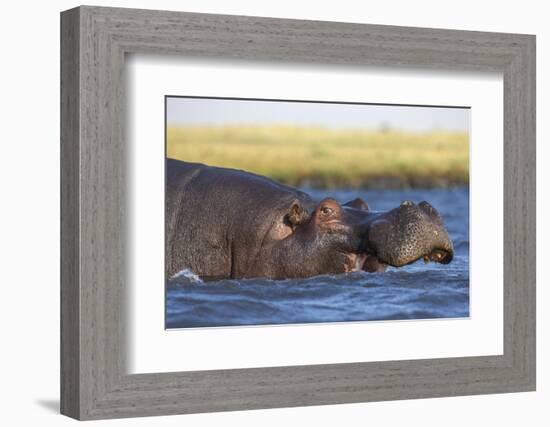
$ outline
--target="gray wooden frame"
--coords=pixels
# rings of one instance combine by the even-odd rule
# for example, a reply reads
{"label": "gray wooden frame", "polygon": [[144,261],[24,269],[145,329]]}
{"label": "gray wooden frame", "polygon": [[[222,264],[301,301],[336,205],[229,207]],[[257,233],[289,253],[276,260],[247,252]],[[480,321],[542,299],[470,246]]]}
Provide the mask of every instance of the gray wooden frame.
{"label": "gray wooden frame", "polygon": [[[460,31],[173,12],[91,7],[84,6],[61,13],[61,412],[78,420],[236,410],[535,390],[535,36],[526,35]],[[353,66],[370,65],[410,66],[454,70],[490,70],[504,73],[504,355],[435,359],[127,375],[125,368],[125,305],[126,265],[124,97],[124,54],[133,52],[221,58],[254,59]]]}

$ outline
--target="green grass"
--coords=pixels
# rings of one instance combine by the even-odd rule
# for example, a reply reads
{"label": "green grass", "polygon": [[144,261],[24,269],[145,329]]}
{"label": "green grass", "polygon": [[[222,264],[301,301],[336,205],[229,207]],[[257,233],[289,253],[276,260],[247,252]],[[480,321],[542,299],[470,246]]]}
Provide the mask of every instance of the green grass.
{"label": "green grass", "polygon": [[323,128],[286,126],[225,126],[221,127],[167,127],[167,154],[169,158],[246,170],[270,177],[284,183],[295,186],[306,185],[324,188],[347,187],[361,188],[384,187],[445,187],[457,185],[467,185],[469,180],[469,139],[467,133],[443,132],[418,133],[390,131],[352,130],[331,130]]}

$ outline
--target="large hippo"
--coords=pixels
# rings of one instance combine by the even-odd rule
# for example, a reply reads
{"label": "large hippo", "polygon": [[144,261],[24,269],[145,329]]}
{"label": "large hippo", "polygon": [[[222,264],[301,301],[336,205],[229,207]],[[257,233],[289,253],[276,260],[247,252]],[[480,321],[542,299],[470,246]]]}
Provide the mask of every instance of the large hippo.
{"label": "large hippo", "polygon": [[362,270],[370,272],[383,272],[387,265],[400,267],[422,258],[445,264],[453,259],[453,246],[441,217],[435,208],[425,201],[418,204],[408,201],[387,212],[372,212],[363,200],[356,199],[342,205],[332,198],[327,198],[317,203],[306,193],[261,176],[243,171],[209,166],[166,159],[166,272],[168,279],[183,269],[190,269],[204,279],[268,277],[275,279],[300,278],[323,274],[333,274]]}

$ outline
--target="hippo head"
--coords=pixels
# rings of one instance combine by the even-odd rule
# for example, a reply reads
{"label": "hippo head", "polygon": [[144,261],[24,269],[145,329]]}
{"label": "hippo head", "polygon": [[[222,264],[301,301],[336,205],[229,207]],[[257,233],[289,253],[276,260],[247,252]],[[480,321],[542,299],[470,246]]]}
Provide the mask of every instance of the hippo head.
{"label": "hippo head", "polygon": [[383,272],[387,266],[401,267],[423,258],[426,262],[433,261],[443,264],[451,262],[453,255],[453,245],[439,213],[428,203],[424,201],[418,204],[408,201],[402,202],[400,206],[387,212],[375,212],[370,210],[366,202],[359,198],[342,205],[332,198],[325,198],[310,212],[298,203],[294,203],[283,219],[283,224],[274,229],[279,233],[283,230],[272,249],[272,260],[268,263],[271,277],[305,277],[320,274],[349,272],[354,271]]}

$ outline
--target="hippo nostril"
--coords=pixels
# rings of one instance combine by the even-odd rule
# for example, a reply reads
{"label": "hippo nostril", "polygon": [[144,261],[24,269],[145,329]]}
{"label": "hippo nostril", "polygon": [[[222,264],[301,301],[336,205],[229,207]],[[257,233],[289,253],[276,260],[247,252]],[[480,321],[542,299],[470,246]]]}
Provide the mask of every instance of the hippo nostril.
{"label": "hippo nostril", "polygon": [[411,201],[403,201],[401,204],[402,207],[407,206],[412,206],[415,204]]}
{"label": "hippo nostril", "polygon": [[421,201],[423,202],[420,202],[418,206],[422,208],[433,209],[432,205],[425,201]]}

